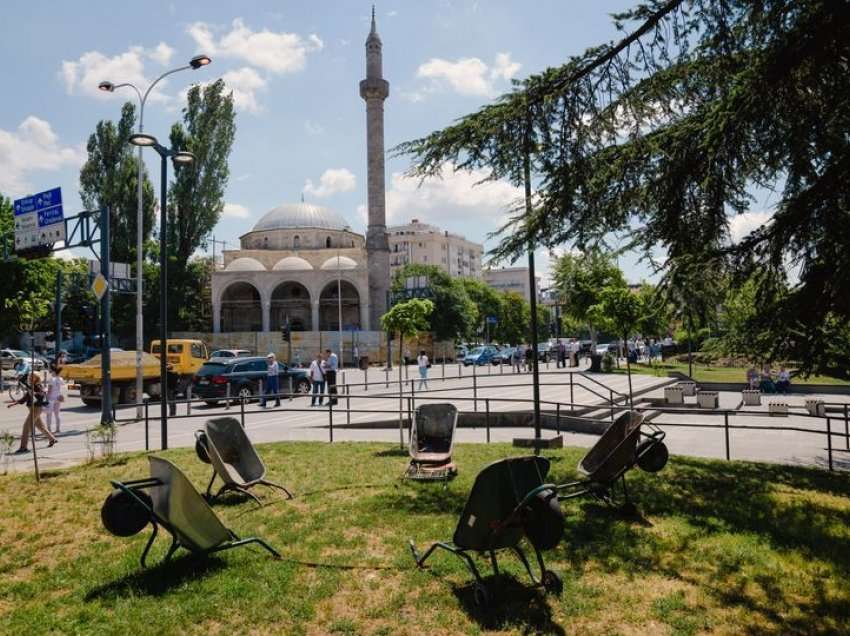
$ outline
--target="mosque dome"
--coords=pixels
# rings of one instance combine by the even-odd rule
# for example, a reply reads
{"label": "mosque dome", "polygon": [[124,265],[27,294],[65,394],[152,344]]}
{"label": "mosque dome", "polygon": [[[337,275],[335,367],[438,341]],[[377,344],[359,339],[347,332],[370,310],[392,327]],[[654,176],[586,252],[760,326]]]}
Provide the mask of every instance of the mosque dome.
{"label": "mosque dome", "polygon": [[324,207],[302,202],[303,203],[284,204],[269,211],[255,224],[252,231],[261,231],[302,228],[314,228],[332,230],[350,230],[349,225],[343,217],[329,209]]}
{"label": "mosque dome", "polygon": [[348,270],[357,268],[357,263],[351,258],[344,256],[328,258],[321,266],[321,270]]}
{"label": "mosque dome", "polygon": [[305,271],[313,269],[312,265],[306,260],[300,257],[294,256],[289,256],[281,259],[273,266],[273,270],[278,271]]}
{"label": "mosque dome", "polygon": [[246,272],[255,271],[266,271],[266,269],[261,262],[253,258],[247,257],[241,257],[235,259],[228,264],[225,270],[229,272],[234,271]]}

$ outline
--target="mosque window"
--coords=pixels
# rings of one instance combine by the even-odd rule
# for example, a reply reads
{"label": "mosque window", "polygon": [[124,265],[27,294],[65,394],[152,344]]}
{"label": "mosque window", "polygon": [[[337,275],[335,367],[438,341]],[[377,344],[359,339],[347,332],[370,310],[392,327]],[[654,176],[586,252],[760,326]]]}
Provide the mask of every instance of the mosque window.
{"label": "mosque window", "polygon": [[331,246],[331,239],[328,235],[326,238],[325,244],[326,248],[330,248]]}
{"label": "mosque window", "polygon": [[296,235],[293,238],[293,248],[295,249],[299,249],[300,247],[300,236]]}

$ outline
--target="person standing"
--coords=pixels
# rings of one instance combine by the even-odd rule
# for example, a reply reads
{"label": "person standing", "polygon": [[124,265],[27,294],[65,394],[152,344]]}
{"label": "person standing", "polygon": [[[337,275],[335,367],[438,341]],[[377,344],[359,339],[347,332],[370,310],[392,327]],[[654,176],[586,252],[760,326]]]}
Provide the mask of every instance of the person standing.
{"label": "person standing", "polygon": [[[55,365],[51,370],[53,375],[48,385],[47,392],[47,412],[46,421],[47,429],[56,433],[60,433],[61,421],[61,406],[65,399],[64,394],[65,383],[59,374],[59,367]],[[55,431],[52,427],[52,420],[55,420]]]}
{"label": "person standing", "polygon": [[322,368],[323,364],[322,354],[318,353],[315,358],[311,363],[309,369],[309,376],[312,383],[312,392],[311,407],[316,406],[318,397],[318,406],[323,405],[324,396],[325,376]]}
{"label": "person standing", "polygon": [[556,368],[566,368],[566,347],[564,343],[559,339],[557,342],[557,354],[558,358]]}
{"label": "person standing", "polygon": [[355,368],[360,368],[360,358],[359,349],[358,345],[354,345],[353,350],[353,356],[355,364]]}
{"label": "person standing", "polygon": [[512,353],[512,366],[515,373],[520,373],[523,359],[523,350],[522,345],[517,345],[514,349]]}
{"label": "person standing", "polygon": [[427,381],[428,379],[428,370],[430,366],[430,361],[424,350],[421,350],[417,360],[418,369],[420,378],[419,383],[419,390],[426,390],[428,389]]}
{"label": "person standing", "polygon": [[326,359],[325,379],[327,383],[329,404],[333,405],[337,405],[337,382],[338,356],[330,349],[325,349]]}
{"label": "person standing", "polygon": [[275,407],[280,407],[279,375],[280,369],[274,353],[269,353],[266,358],[267,365],[267,369],[265,389],[262,397],[260,406],[265,409],[267,396],[275,396]]}
{"label": "person standing", "polygon": [[49,440],[48,447],[55,445],[58,440],[44,425],[42,421],[42,411],[47,402],[41,379],[36,373],[32,373],[29,378],[30,382],[23,397],[18,400],[11,400],[7,408],[17,405],[25,405],[29,407],[28,413],[23,427],[20,446],[16,452],[18,454],[30,452],[28,446],[33,430],[33,426],[37,427]]}
{"label": "person standing", "polygon": [[779,392],[783,394],[787,394],[790,389],[790,374],[783,365],[781,366],[777,378],[776,387]]}

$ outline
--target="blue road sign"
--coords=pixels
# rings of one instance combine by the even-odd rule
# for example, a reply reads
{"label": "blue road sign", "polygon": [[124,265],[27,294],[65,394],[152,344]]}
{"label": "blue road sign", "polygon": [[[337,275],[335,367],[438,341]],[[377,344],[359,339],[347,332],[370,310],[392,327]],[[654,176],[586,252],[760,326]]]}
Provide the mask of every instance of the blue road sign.
{"label": "blue road sign", "polygon": [[493,316],[488,316],[486,319],[487,323],[492,324],[497,324],[497,317]]}
{"label": "blue road sign", "polygon": [[60,206],[44,210],[40,210],[38,213],[38,223],[39,227],[42,227],[63,221],[63,210],[61,204]]}
{"label": "blue road sign", "polygon": [[57,187],[31,196],[20,199],[14,201],[14,212],[15,216],[56,208],[60,208],[60,215],[62,205],[61,188]]}

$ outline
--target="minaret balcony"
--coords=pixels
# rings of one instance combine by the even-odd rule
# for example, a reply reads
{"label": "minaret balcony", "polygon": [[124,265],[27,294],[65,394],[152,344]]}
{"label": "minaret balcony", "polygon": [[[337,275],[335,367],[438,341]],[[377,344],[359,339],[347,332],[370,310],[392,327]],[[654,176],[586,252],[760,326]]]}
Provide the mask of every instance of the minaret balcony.
{"label": "minaret balcony", "polygon": [[367,101],[377,99],[385,100],[389,94],[389,84],[386,80],[377,78],[368,78],[360,81],[360,97]]}

